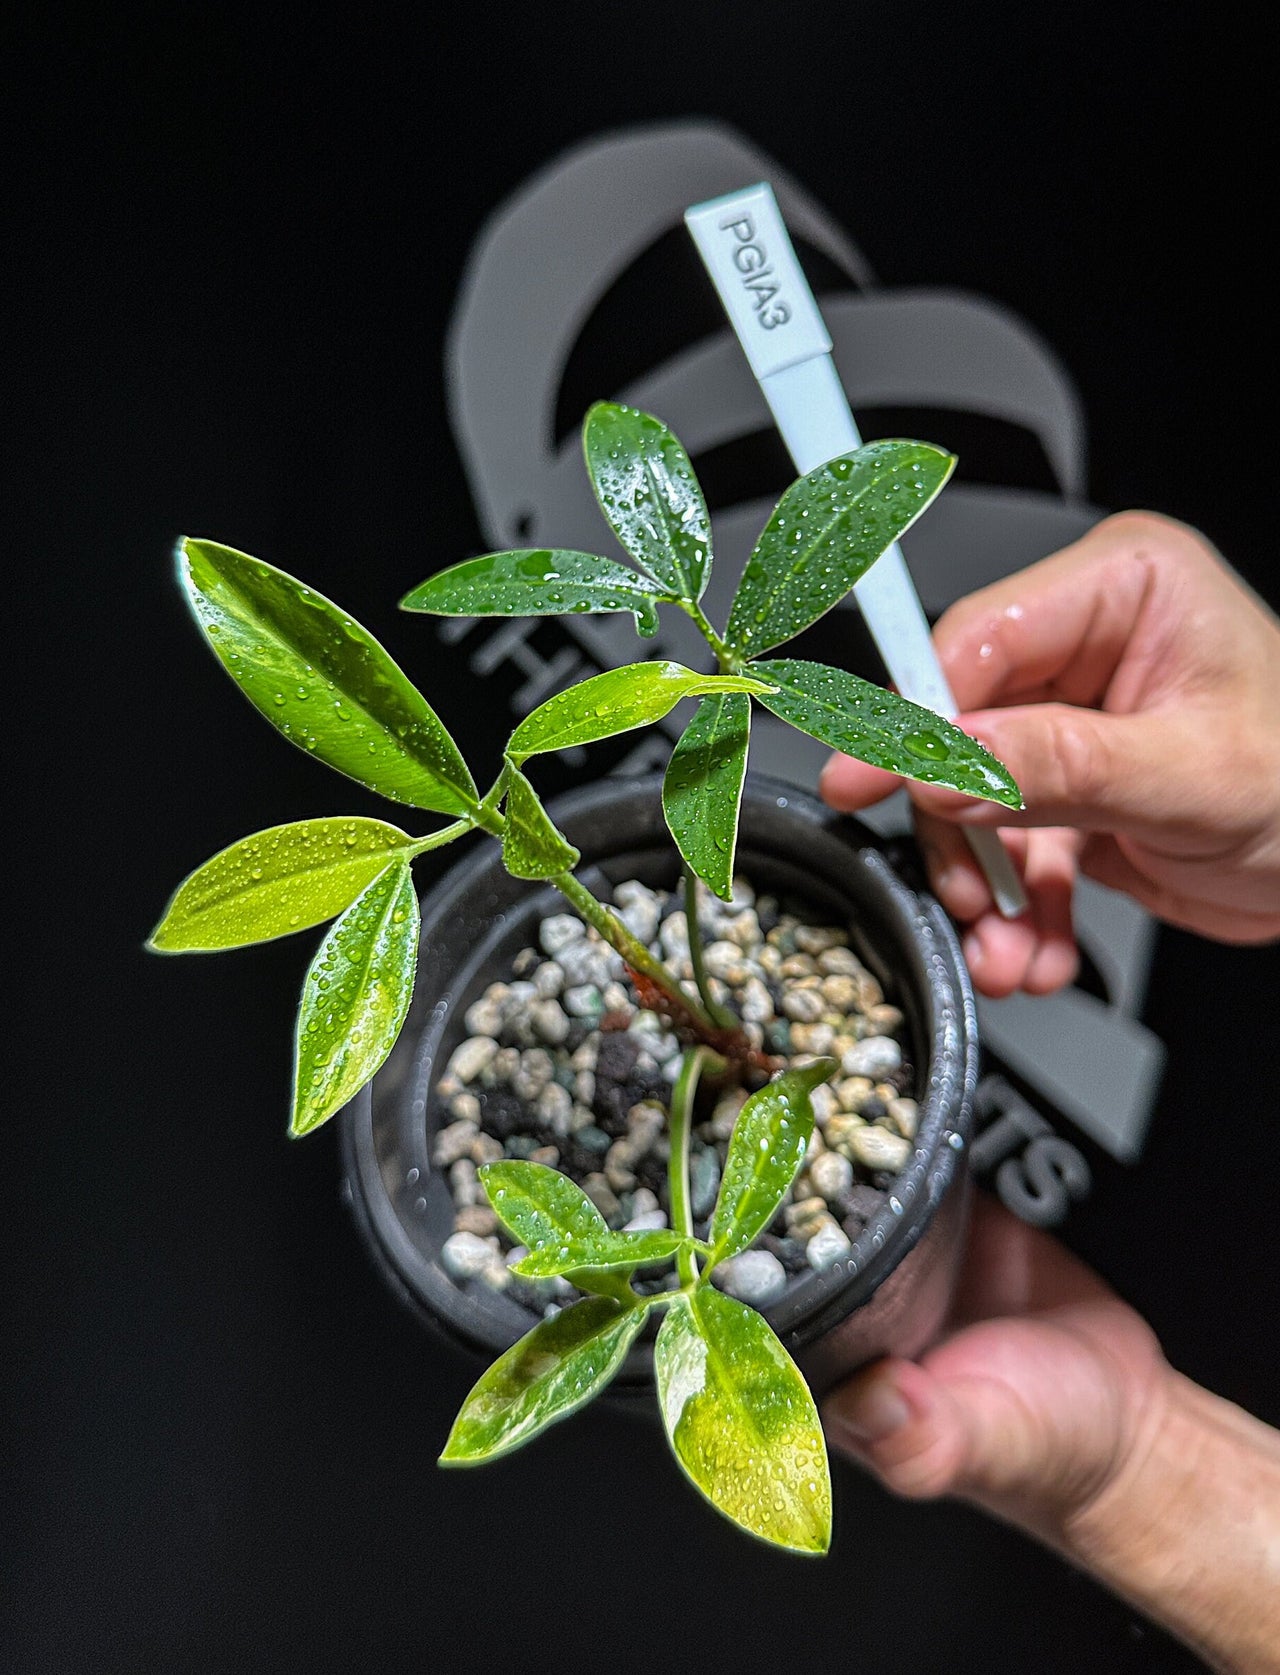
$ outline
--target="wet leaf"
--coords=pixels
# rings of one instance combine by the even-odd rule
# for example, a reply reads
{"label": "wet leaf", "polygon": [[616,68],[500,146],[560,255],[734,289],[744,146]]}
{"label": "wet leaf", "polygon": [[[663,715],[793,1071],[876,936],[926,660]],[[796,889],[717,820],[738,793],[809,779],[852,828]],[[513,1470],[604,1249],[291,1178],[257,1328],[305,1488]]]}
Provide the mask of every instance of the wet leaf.
{"label": "wet leaf", "polygon": [[398,860],[377,877],[329,929],[307,974],[298,1014],[291,1135],[299,1136],[319,1126],[350,1100],[384,1062],[403,1024],[413,989],[420,924],[419,909],[408,864]]}
{"label": "wet leaf", "polygon": [[584,426],[584,453],[596,496],[612,529],[627,552],[664,588],[689,601],[697,601],[705,588],[711,565],[711,527],[704,498],[684,447],[661,421],[634,408],[600,402],[589,410]]}
{"label": "wet leaf", "polygon": [[414,806],[457,815],[469,813],[476,805],[476,787],[455,743],[430,706],[376,640],[335,604],[276,568],[214,542],[188,538],[179,543],[179,581],[212,650],[255,707],[294,744],[385,797]]}
{"label": "wet leaf", "polygon": [[811,1064],[782,1072],[745,1102],[734,1125],[709,1234],[715,1262],[744,1251],[772,1220],[803,1159],[815,1122],[809,1094],[839,1068],[834,1059],[819,1059]]}
{"label": "wet leaf", "polygon": [[398,855],[408,859],[416,850],[415,841],[394,826],[368,818],[341,817],[303,821],[271,828],[234,843],[198,868],[179,886],[147,946],[158,952],[213,951],[269,940],[320,924],[342,912]]}
{"label": "wet leaf", "polygon": [[937,714],[844,671],[824,664],[791,659],[755,661],[749,667],[778,688],[774,693],[762,695],[761,702],[780,718],[839,751],[894,773],[1021,809],[1021,795],[1008,769],[973,738]]}
{"label": "wet leaf", "polygon": [[600,1296],[578,1302],[535,1327],[487,1370],[472,1389],[461,1408],[439,1461],[445,1465],[469,1465],[491,1460],[522,1446],[551,1424],[565,1418],[599,1393],[617,1373],[648,1312],[644,1305],[629,1307]]}
{"label": "wet leaf", "polygon": [[549,1277],[582,1269],[618,1269],[669,1260],[686,1241],[671,1229],[614,1233],[586,1194],[563,1174],[544,1165],[514,1160],[484,1165],[478,1173],[491,1206],[511,1234],[531,1252],[513,1270],[526,1277]]}
{"label": "wet leaf", "polygon": [[910,526],[940,490],[954,467],[955,456],[921,442],[886,441],[868,444],[815,469],[792,485],[781,498],[747,563],[732,606],[724,637],[731,648],[747,656],[756,656],[797,635],[840,600],[887,547]]}
{"label": "wet leaf", "polygon": [[510,738],[505,752],[518,765],[530,756],[600,740],[662,719],[682,698],[718,692],[764,692],[764,683],[750,677],[699,674],[673,662],[643,662],[606,671],[550,698],[524,718]]}
{"label": "wet leaf", "polygon": [[660,1407],[668,1439],[679,1463],[695,1485],[718,1510],[748,1532],[778,1546],[802,1553],[823,1554],[830,1545],[831,1489],[824,1439],[813,1398],[790,1356],[760,1313],[704,1284],[686,1301],[670,1307],[655,1342],[654,1361]]}
{"label": "wet leaf", "polygon": [[580,852],[565,839],[552,822],[532,785],[514,765],[508,763],[506,769],[505,829],[503,839],[503,864],[513,877],[529,880],[549,878],[572,868],[580,858]]}
{"label": "wet leaf", "polygon": [[574,551],[539,549],[498,552],[464,561],[426,580],[402,599],[400,608],[451,616],[535,616],[589,613],[630,612],[635,616],[637,632],[648,638],[658,630],[657,601],[671,596],[648,578],[610,559]]}
{"label": "wet leaf", "polygon": [[666,822],[686,863],[720,899],[730,900],[739,816],[749,746],[750,700],[744,693],[722,693],[705,697],[673,751],[664,778],[662,797]]}

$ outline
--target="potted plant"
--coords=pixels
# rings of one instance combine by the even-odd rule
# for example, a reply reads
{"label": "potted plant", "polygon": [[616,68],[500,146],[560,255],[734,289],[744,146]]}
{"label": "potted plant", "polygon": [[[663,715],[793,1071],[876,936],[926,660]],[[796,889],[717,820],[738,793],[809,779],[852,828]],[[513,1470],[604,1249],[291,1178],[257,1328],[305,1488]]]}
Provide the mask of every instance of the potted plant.
{"label": "potted plant", "polygon": [[[412,1295],[413,1239],[386,1183],[398,1168],[406,1189],[457,1182],[461,1230],[437,1229],[415,1299],[464,1337],[503,1350],[466,1400],[440,1459],[469,1465],[510,1452],[617,1380],[656,1383],[659,1411],[680,1466],[712,1503],[750,1532],[797,1552],[825,1551],[830,1537],[830,1485],[816,1405],[796,1362],[752,1297],[748,1253],[811,1219],[802,1279],[767,1310],[796,1344],[840,1355],[841,1322],[858,1303],[902,1313],[902,1257],[923,1234],[954,1173],[973,1076],[972,1004],[947,921],[810,801],[767,785],[745,790],[752,701],[832,746],[889,769],[1020,807],[1009,772],[955,726],[837,668],[769,654],[829,610],[940,492],[954,459],[917,441],[875,442],[809,473],[784,494],[754,548],[721,633],[699,606],[713,557],[706,505],[683,447],[656,418],[599,403],[583,428],[587,467],[604,514],[636,566],[557,549],[495,553],[445,569],[406,596],[406,608],[455,615],[628,611],[652,635],[660,603],[686,612],[715,654],[714,675],[659,660],[606,671],[548,699],[519,723],[483,793],[438,715],[381,647],[342,610],[281,571],[209,540],[181,541],[178,579],[209,645],[252,703],[294,743],[385,797],[448,819],[422,837],[365,816],[303,821],[257,833],[215,856],[180,885],[150,941],[162,953],[231,948],[332,921],[307,974],[297,1018],[291,1134],[305,1134],[356,1101],[349,1129],[361,1211],[391,1274]],[[596,790],[549,813],[525,770],[536,756],[661,721],[685,697],[700,700],[659,782]],[[454,869],[420,916],[412,860],[476,830],[501,846]],[[867,1222],[865,1247],[839,1228],[826,1206],[855,1188],[853,1163],[897,1189]],[[551,1145],[513,1131],[512,1100],[533,1106]],[[900,1008],[888,1003],[868,961],[898,967]],[[907,1027],[920,1057],[912,1100],[897,1034]],[[482,1095],[503,1110],[507,1144],[480,1125]],[[416,1025],[370,1091],[409,1014],[421,958]],[[743,808],[744,851],[761,870],[752,890],[735,867]],[[600,1165],[579,1184],[561,1169],[561,1152]],[[513,981],[496,983],[491,957],[515,955]],[[607,1085],[614,1134],[592,1123]],[[817,913],[787,912],[786,891],[808,896]],[[545,916],[552,891],[573,911]],[[638,1016],[645,1049],[624,1042]]]}

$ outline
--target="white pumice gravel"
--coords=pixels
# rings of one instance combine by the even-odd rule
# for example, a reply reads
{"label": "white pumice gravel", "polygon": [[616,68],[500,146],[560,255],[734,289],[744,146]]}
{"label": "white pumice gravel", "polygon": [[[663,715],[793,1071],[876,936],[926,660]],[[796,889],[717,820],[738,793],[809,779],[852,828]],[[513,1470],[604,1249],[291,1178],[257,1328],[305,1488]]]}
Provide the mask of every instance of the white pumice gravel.
{"label": "white pumice gravel", "polygon": [[[530,1282],[510,1273],[516,1248],[487,1203],[476,1170],[506,1156],[559,1167],[580,1185],[612,1228],[636,1230],[668,1226],[666,1104],[682,1056],[662,1017],[639,1008],[619,956],[574,914],[563,911],[540,921],[534,946],[519,951],[507,976],[476,995],[463,1016],[467,1035],[456,1045],[435,1088],[440,1116],[431,1159],[452,1186],[456,1229],[441,1251],[443,1266],[459,1284],[478,1283],[501,1289],[536,1312],[553,1313],[577,1294],[565,1281]],[[738,1014],[753,1045],[797,1065],[829,1053],[841,1062],[836,1078],[812,1093],[816,1127],[795,1189],[757,1246],[718,1266],[717,1281],[727,1293],[760,1307],[779,1299],[796,1274],[823,1270],[844,1256],[910,1156],[920,1118],[901,1042],[903,1018],[837,926],[804,923],[770,895],[757,895],[746,880],[736,880],[729,905],[700,890],[698,914],[713,995]],[[683,898],[630,879],[614,887],[615,904],[629,929],[694,992]],[[696,1234],[704,1236],[716,1200],[727,1146],[747,1091],[733,1087],[696,1115],[690,1155],[690,1194]]]}

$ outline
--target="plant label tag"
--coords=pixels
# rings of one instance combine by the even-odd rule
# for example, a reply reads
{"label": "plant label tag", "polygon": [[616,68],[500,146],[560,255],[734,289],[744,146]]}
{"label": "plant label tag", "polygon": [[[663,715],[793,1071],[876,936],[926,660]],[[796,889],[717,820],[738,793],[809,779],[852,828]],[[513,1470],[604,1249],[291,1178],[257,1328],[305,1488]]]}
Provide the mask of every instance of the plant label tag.
{"label": "plant label tag", "polygon": [[[762,184],[688,208],[684,218],[799,473],[804,474],[860,445],[861,438],[831,355],[832,341],[792,245],[771,187]],[[899,546],[895,541],[855,585],[854,596],[898,690],[906,698],[951,719],[958,708],[932,646],[929,626]],[[1017,917],[1029,905],[1022,883],[995,831],[972,829],[965,833],[1004,917]]]}
{"label": "plant label tag", "polygon": [[684,219],[743,347],[754,375],[760,379],[832,350],[832,342],[799,264],[771,187],[764,183],[689,208]]}

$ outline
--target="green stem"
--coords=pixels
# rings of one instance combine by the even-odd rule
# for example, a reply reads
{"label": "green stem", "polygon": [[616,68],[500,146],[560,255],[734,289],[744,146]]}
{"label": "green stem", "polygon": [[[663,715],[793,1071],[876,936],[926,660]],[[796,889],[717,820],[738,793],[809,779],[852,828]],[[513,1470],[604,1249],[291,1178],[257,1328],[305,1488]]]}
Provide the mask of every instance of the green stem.
{"label": "green stem", "polygon": [[[571,872],[566,871],[552,876],[548,881],[555,885],[586,922],[591,925],[631,968],[644,974],[671,1000],[675,1017],[685,1015],[700,1028],[716,1035],[722,1035],[725,1025],[697,999],[686,994],[676,979],[627,928],[615,914],[595,897]],[[492,791],[475,809],[470,819],[501,842],[505,832],[505,818],[495,804],[503,781],[499,780]]]}
{"label": "green stem", "polygon": [[696,601],[680,599],[675,601],[695,623],[716,656],[719,672],[726,674],[741,673],[745,664],[741,656],[733,651],[715,630]]}
{"label": "green stem", "polygon": [[671,997],[678,1009],[687,1012],[705,1028],[715,1031],[723,1028],[700,1002],[687,995],[671,974],[607,907],[603,904],[569,871],[556,875],[550,880],[576,909],[584,920],[592,925],[629,966],[645,975]]}
{"label": "green stem", "polygon": [[444,845],[474,828],[474,821],[468,817],[459,820],[435,832],[425,836],[414,843],[411,853],[415,856]]}
{"label": "green stem", "polygon": [[[685,1051],[670,1101],[670,1151],[668,1175],[671,1227],[688,1239],[694,1237],[689,1177],[689,1158],[693,1103],[703,1068],[723,1068],[724,1061],[706,1046],[701,1045]],[[698,1274],[693,1251],[685,1247],[677,1255],[677,1269],[683,1286],[688,1287],[697,1282]]]}
{"label": "green stem", "polygon": [[691,869],[686,868],[684,874],[684,897],[691,966],[698,993],[709,1016],[722,1028],[737,1029],[740,1021],[717,1002],[712,993],[705,965],[703,942],[697,908],[697,880]]}

